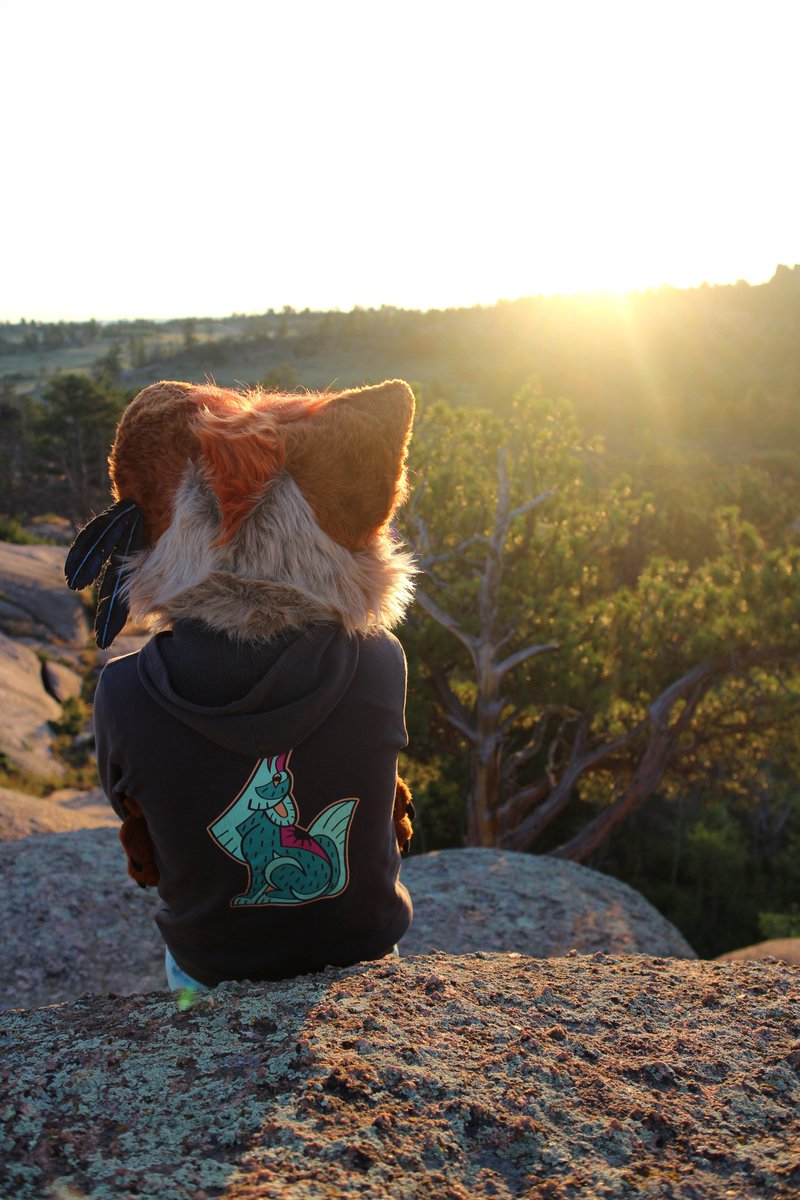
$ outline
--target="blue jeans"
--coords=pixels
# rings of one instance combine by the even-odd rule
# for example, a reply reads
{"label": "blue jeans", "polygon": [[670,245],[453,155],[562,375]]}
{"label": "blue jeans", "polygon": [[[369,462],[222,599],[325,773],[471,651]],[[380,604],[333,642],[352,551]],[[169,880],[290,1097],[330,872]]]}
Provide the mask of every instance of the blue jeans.
{"label": "blue jeans", "polygon": [[[165,946],[165,966],[168,988],[173,991],[183,989],[198,991],[209,991],[208,986],[197,981],[189,975],[177,964],[168,947]],[[395,944],[391,952],[393,956],[400,957],[398,948]]]}
{"label": "blue jeans", "polygon": [[170,990],[188,989],[198,991],[209,991],[208,987],[192,978],[177,964],[168,947],[165,947],[165,967],[168,986]]}

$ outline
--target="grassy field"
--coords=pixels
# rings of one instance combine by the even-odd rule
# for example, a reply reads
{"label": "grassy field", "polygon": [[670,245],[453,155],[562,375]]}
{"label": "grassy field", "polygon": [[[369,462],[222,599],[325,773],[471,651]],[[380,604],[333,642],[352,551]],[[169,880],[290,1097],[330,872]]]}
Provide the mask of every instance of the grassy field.
{"label": "grassy field", "polygon": [[23,330],[19,327],[6,327],[5,340],[14,350],[0,355],[0,385],[12,386],[17,394],[38,397],[51,379],[61,373],[98,373],[104,359],[118,347],[121,370],[117,383],[133,392],[160,378],[178,378],[200,383],[209,378],[224,386],[253,384],[266,379],[270,385],[279,389],[335,390],[396,377],[436,386],[436,390],[458,390],[461,400],[473,400],[476,361],[468,355],[461,364],[443,347],[426,347],[417,353],[374,338],[320,336],[323,314],[267,314],[258,318],[194,319],[188,343],[183,321],[158,325],[137,322],[98,329],[97,336],[81,345],[27,347],[22,344]]}

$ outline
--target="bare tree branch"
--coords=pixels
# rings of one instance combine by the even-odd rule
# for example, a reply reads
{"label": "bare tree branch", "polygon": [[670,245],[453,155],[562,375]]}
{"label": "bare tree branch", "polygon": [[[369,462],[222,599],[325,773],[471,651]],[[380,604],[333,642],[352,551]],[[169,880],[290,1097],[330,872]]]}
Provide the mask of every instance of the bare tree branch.
{"label": "bare tree branch", "polygon": [[474,636],[466,632],[453,617],[434,602],[423,591],[417,591],[416,600],[427,614],[455,637],[467,648],[474,660],[477,651],[478,641]]}
{"label": "bare tree branch", "polygon": [[516,792],[505,800],[497,809],[498,825],[501,835],[501,844],[510,848],[512,844],[511,838],[520,822],[528,810],[540,802],[549,794],[549,785],[544,781],[540,781]]}
{"label": "bare tree branch", "polygon": [[470,713],[457,696],[450,686],[445,674],[440,668],[428,666],[428,673],[441,698],[446,718],[471,744],[475,744],[477,737],[477,733],[472,722]]}
{"label": "bare tree branch", "polygon": [[617,801],[606,808],[571,840],[550,852],[553,856],[581,862],[607,838],[610,832],[651,794],[658,785],[670,761],[673,737],[663,729],[656,729],[630,782],[625,788]]}
{"label": "bare tree branch", "polygon": [[517,518],[530,512],[541,505],[545,501],[555,494],[556,488],[551,488],[519,506],[508,513],[508,522],[509,524]]}
{"label": "bare tree branch", "polygon": [[560,642],[549,642],[523,648],[506,658],[496,665],[496,670],[501,677],[519,665],[531,658],[545,652],[554,651],[561,649]]}
{"label": "bare tree branch", "polygon": [[[532,733],[525,743],[507,756],[503,765],[502,776],[507,783],[517,771],[541,751],[549,722],[554,715],[563,715],[560,709],[548,705],[537,718],[534,724]],[[505,734],[519,718],[515,713],[500,725],[501,732]]]}
{"label": "bare tree branch", "polygon": [[477,543],[488,543],[488,537],[484,534],[476,534],[438,555],[426,554],[421,554],[415,545],[415,558],[420,571],[429,573],[431,567],[447,561],[453,558],[462,556],[468,548]]}
{"label": "bare tree branch", "polygon": [[648,708],[650,719],[655,726],[660,726],[665,722],[673,705],[681,698],[689,692],[699,683],[705,680],[713,669],[714,665],[709,662],[702,662],[666,688]]}
{"label": "bare tree branch", "polygon": [[[581,861],[590,855],[628,815],[648,799],[659,785],[666,771],[673,761],[681,734],[688,725],[703,697],[714,682],[719,668],[714,662],[704,662],[694,668],[663,691],[647,712],[652,734],[632,777],[617,800],[606,808],[574,837],[551,852],[555,856]],[[671,726],[668,719],[672,709],[681,699],[685,701],[684,708]]]}
{"label": "bare tree branch", "polygon": [[568,765],[560,779],[550,790],[546,799],[535,808],[533,812],[512,831],[507,843],[510,849],[526,850],[543,831],[566,807],[570,800],[575,786],[583,774],[597,767],[623,749],[633,745],[642,732],[644,723],[638,725],[611,742],[602,744],[588,753],[584,752],[585,739],[590,722],[586,715],[579,724]]}
{"label": "bare tree branch", "polygon": [[446,712],[445,719],[473,745],[478,745],[478,738],[476,732],[470,725],[455,714],[451,712]]}

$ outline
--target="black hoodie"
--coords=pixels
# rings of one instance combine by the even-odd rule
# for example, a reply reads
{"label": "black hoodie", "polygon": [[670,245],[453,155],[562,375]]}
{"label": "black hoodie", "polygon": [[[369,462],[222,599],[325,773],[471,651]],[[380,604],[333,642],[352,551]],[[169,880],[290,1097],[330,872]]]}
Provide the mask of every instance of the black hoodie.
{"label": "black hoodie", "polygon": [[381,957],[404,935],[411,921],[411,901],[398,878],[400,861],[392,818],[398,751],[406,745],[404,714],[406,669],[402,648],[391,634],[352,638],[334,624],[322,624],[257,643],[237,643],[197,622],[178,622],[172,632],[155,636],[140,652],[109,662],[100,679],[94,704],[99,769],[102,786],[117,814],[126,817],[125,796],[133,797],[146,817],[160,875],[157,924],[178,965],[209,987],[229,979],[270,980]]}

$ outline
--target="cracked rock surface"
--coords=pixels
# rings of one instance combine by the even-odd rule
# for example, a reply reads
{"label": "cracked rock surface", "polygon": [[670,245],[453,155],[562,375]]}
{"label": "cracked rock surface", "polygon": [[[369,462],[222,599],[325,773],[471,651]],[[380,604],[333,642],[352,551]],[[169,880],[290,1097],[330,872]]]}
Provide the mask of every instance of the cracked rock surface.
{"label": "cracked rock surface", "polygon": [[433,955],[372,963],[268,985],[227,984],[193,1005],[176,992],[133,997],[97,996],[37,1011],[0,1013],[0,1195],[18,1199],[136,1197],[142,1200],[304,1200],[362,1196],[464,1200],[487,1197],[576,1198],[580,1197],[793,1198],[800,1192],[800,991],[796,969],[775,963],[714,963],[600,955],[543,960],[516,955],[484,953],[466,956]]}
{"label": "cracked rock surface", "polygon": [[64,547],[48,545],[17,545],[0,541],[0,628],[11,636],[61,642],[70,645],[84,645],[88,630],[86,608],[80,596],[68,590],[64,580]]}
{"label": "cracked rock surface", "polygon": [[20,769],[38,777],[58,779],[63,775],[63,767],[52,754],[53,732],[50,723],[61,718],[61,707],[45,689],[39,660],[32,650],[0,633],[0,694],[3,698],[0,726],[0,751],[6,760]]}
{"label": "cracked rock surface", "polygon": [[58,789],[44,798],[0,787],[0,843],[21,840],[36,834],[59,833],[97,827],[119,827],[119,820],[108,804],[100,789],[85,791],[69,788]]}

